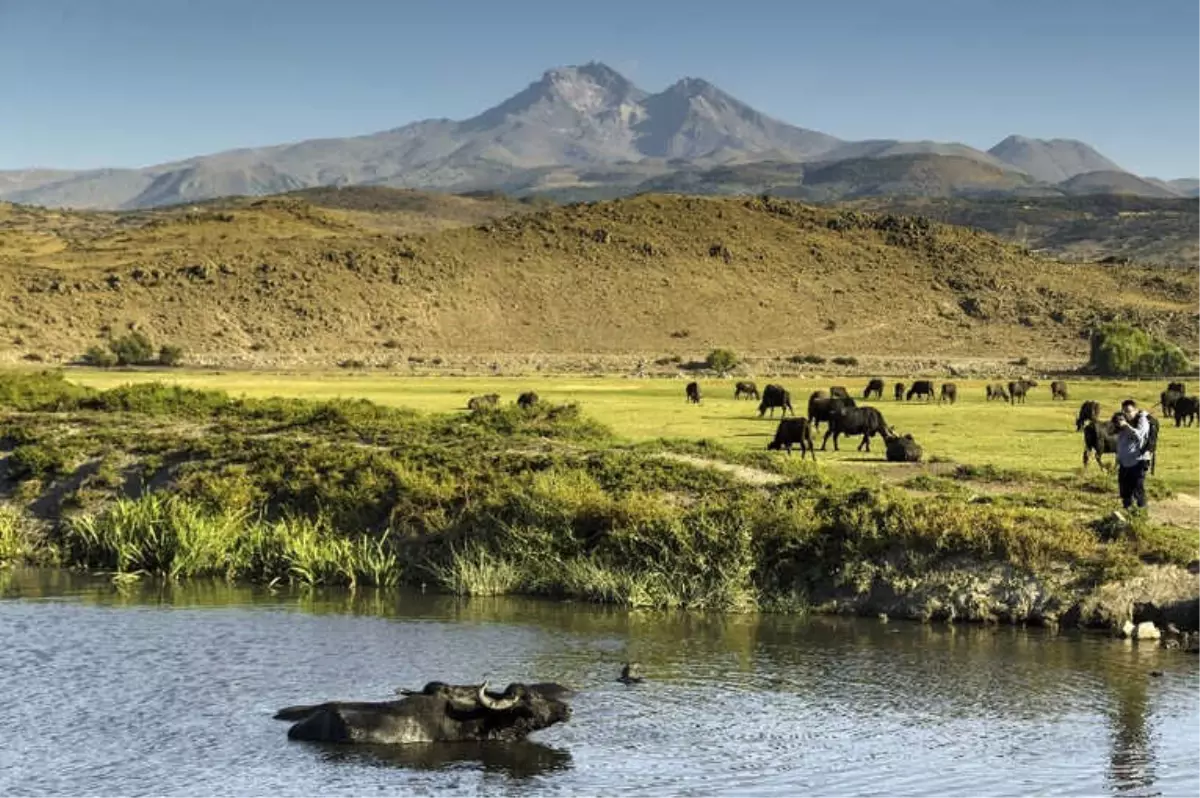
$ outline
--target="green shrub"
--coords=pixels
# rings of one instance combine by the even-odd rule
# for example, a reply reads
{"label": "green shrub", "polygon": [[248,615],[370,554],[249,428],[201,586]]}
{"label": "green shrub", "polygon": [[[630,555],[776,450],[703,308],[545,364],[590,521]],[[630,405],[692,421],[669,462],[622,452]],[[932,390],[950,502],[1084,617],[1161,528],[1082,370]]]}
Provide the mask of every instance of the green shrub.
{"label": "green shrub", "polygon": [[164,345],[159,349],[158,360],[158,364],[167,367],[174,367],[180,365],[183,359],[183,351],[181,347],[170,345]]}
{"label": "green shrub", "polygon": [[813,354],[798,354],[789,357],[788,360],[793,363],[800,364],[813,364],[818,365],[826,363],[826,358]]}
{"label": "green shrub", "polygon": [[11,453],[8,463],[8,478],[18,482],[33,479],[42,479],[55,476],[63,471],[67,466],[65,453],[50,444],[25,444],[16,447]]}
{"label": "green shrub", "polygon": [[859,362],[856,357],[850,356],[838,356],[832,358],[832,363],[839,365],[853,367],[857,366]]}
{"label": "green shrub", "polygon": [[707,367],[720,373],[724,374],[733,369],[738,364],[739,360],[738,356],[732,351],[728,349],[713,349],[706,357],[705,363]]}
{"label": "green shrub", "polygon": [[81,359],[83,363],[90,366],[106,368],[117,365],[118,361],[118,357],[109,350],[95,344],[85,352]]}
{"label": "green shrub", "polygon": [[134,331],[110,343],[110,347],[119,365],[139,365],[152,363],[155,358],[155,352],[151,340],[143,333],[139,331]]}
{"label": "green shrub", "polygon": [[0,406],[21,412],[44,411],[62,411],[77,408],[80,401],[97,393],[94,389],[68,382],[61,371],[42,371],[38,372],[0,372]]}
{"label": "green shrub", "polygon": [[1120,321],[1100,326],[1091,334],[1089,368],[1095,373],[1107,376],[1131,376],[1136,377],[1173,376],[1187,373],[1192,369],[1189,360],[1180,348],[1129,324]]}

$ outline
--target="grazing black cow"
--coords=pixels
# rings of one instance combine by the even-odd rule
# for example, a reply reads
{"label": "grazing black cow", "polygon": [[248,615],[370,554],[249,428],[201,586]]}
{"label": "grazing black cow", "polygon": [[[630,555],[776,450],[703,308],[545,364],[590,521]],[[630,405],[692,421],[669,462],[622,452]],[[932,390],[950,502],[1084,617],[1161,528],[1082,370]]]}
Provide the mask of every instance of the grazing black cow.
{"label": "grazing black cow", "polygon": [[841,386],[832,386],[829,391],[829,395],[834,398],[851,398],[849,393],[845,387]]}
{"label": "grazing black cow", "polygon": [[987,401],[998,400],[1008,401],[1009,397],[1003,385],[999,383],[991,383],[986,388]]}
{"label": "grazing black cow", "polygon": [[1076,421],[1076,432],[1081,431],[1084,425],[1090,421],[1098,421],[1100,417],[1101,409],[1099,402],[1093,400],[1089,400],[1082,403]]}
{"label": "grazing black cow", "polygon": [[1182,395],[1186,393],[1186,389],[1184,383],[1180,382],[1170,382],[1167,387],[1167,391],[1173,391]]}
{"label": "grazing black cow", "polygon": [[[1160,402],[1163,415],[1169,417],[1173,415],[1176,402],[1185,395],[1182,391],[1177,391],[1170,388],[1160,394]],[[1172,383],[1172,385],[1178,385],[1178,383]]]}
{"label": "grazing black cow", "polygon": [[955,403],[957,399],[957,387],[955,383],[942,383],[938,402],[941,404],[947,401],[951,404]]}
{"label": "grazing black cow", "polygon": [[933,381],[927,380],[916,380],[906,394],[906,401],[911,400],[914,395],[921,397],[928,401],[934,398],[935,391]]}
{"label": "grazing black cow", "polygon": [[486,409],[495,408],[498,404],[500,399],[499,395],[494,393],[486,395],[473,397],[468,401],[468,409],[472,411],[481,411]]}
{"label": "grazing black cow", "polygon": [[894,386],[894,400],[899,401],[903,399],[906,387],[903,382],[897,382]]}
{"label": "grazing black cow", "polygon": [[885,384],[883,380],[878,378],[872,378],[865,389],[863,395],[863,399],[870,399],[873,393],[876,399],[881,399]]}
{"label": "grazing black cow", "polygon": [[785,416],[789,411],[795,415],[790,399],[790,393],[781,386],[774,384],[769,384],[764,387],[758,411],[760,418],[769,409],[772,418],[775,408],[781,408],[781,415]]}
{"label": "grazing black cow", "polygon": [[1029,390],[1037,386],[1037,381],[1021,379],[1016,381],[1010,381],[1008,384],[1008,397],[1010,404],[1025,403],[1027,394]]}
{"label": "grazing black cow", "polygon": [[818,430],[821,422],[828,422],[835,411],[844,407],[856,407],[855,401],[851,398],[841,398],[825,396],[823,391],[819,391],[810,396],[807,415],[814,428]]}
{"label": "grazing black cow", "polygon": [[534,392],[531,391],[520,394],[517,401],[518,406],[523,409],[529,409],[538,403],[539,399],[538,395]]}
{"label": "grazing black cow", "polygon": [[1187,426],[1191,426],[1197,420],[1198,412],[1200,412],[1200,398],[1182,396],[1174,403],[1174,416],[1177,427],[1181,426],[1186,418]]}
{"label": "grazing black cow", "polygon": [[864,436],[858,447],[858,451],[870,451],[870,438],[875,435],[884,436],[889,430],[881,413],[876,407],[851,407],[841,406],[829,417],[829,424],[823,440],[822,450],[825,450],[829,437],[833,436],[835,451],[838,451],[838,436],[860,435]]}
{"label": "grazing black cow", "polygon": [[1094,453],[1097,465],[1104,467],[1100,455],[1110,453],[1115,454],[1117,450],[1118,430],[1117,426],[1110,420],[1105,422],[1093,421],[1087,423],[1083,429],[1084,446],[1083,459],[1083,466],[1087,468],[1089,461],[1089,454]]}
{"label": "grazing black cow", "polygon": [[755,383],[748,381],[742,381],[735,384],[735,400],[741,399],[743,396],[747,398],[759,399],[759,392]]}
{"label": "grazing black cow", "polygon": [[688,383],[685,390],[686,400],[689,403],[700,404],[701,398],[700,389],[698,383],[693,381]]}
{"label": "grazing black cow", "polygon": [[1060,399],[1065,401],[1069,399],[1068,387],[1066,383],[1062,381],[1053,381],[1051,384],[1052,400],[1056,400]]}
{"label": "grazing black cow", "polygon": [[783,449],[790,455],[793,444],[799,444],[803,459],[806,452],[810,452],[813,460],[816,460],[815,447],[811,433],[811,424],[807,418],[799,417],[800,418],[782,419],[777,428],[774,439],[767,446],[767,450],[776,450]]}
{"label": "grazing black cow", "polygon": [[915,441],[910,433],[903,436],[895,435],[885,435],[886,459],[890,462],[920,462],[922,455],[922,449]]}

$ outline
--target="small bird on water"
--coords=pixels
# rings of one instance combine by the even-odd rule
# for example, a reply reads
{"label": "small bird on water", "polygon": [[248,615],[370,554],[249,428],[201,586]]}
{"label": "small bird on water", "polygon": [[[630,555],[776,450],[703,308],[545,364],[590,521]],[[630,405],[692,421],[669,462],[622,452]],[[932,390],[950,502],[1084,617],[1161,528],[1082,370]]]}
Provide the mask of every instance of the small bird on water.
{"label": "small bird on water", "polygon": [[640,664],[636,662],[626,662],[622,668],[620,677],[616,680],[627,685],[641,683],[644,678],[640,674]]}

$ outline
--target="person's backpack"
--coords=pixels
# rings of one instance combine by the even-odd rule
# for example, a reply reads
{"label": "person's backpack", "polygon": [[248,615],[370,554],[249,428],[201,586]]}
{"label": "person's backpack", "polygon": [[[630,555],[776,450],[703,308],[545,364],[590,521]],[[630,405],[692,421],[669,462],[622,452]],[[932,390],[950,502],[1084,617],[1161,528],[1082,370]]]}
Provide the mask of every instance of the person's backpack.
{"label": "person's backpack", "polygon": [[1149,430],[1148,434],[1141,448],[1141,453],[1150,453],[1150,473],[1154,474],[1156,462],[1156,453],[1159,428],[1159,422],[1153,415],[1143,410],[1143,412],[1147,419]]}

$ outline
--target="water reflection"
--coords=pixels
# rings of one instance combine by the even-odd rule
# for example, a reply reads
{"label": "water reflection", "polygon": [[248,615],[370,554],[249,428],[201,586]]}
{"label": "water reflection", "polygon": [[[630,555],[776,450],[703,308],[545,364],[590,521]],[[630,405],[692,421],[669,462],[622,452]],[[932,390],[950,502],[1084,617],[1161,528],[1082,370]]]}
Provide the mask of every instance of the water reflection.
{"label": "water reflection", "polygon": [[510,778],[521,780],[571,769],[572,763],[570,752],[529,741],[518,743],[454,743],[394,746],[346,746],[312,745],[319,750],[322,761],[335,764],[344,763],[379,767],[434,771],[447,769],[466,764],[480,766],[483,771],[502,774]]}
{"label": "water reflection", "polygon": [[[136,792],[136,784],[190,786],[224,778],[213,790],[230,793],[315,794],[486,792],[497,785],[506,793],[701,794],[1140,794],[1194,792],[1200,769],[1196,658],[1080,633],[839,618],[628,611],[608,607],[518,599],[471,599],[376,590],[267,589],[208,582],[177,585],[149,580],[116,586],[110,580],[57,571],[0,571],[0,609],[0,705],[13,707],[11,723],[47,729],[10,756],[0,746],[0,793]],[[398,686],[419,687],[432,679],[475,684],[486,675],[492,682],[557,681],[576,689],[573,721],[545,730],[521,746],[465,744],[394,748],[329,748],[289,742],[270,716],[278,706],[325,699],[384,700]],[[107,763],[140,748],[157,752],[97,782]],[[646,682],[631,688],[616,682],[623,661],[640,661]],[[213,775],[234,760],[255,779],[248,790],[235,769]],[[197,758],[197,739],[208,753]]]}
{"label": "water reflection", "polygon": [[1149,787],[1154,783],[1154,762],[1148,718],[1149,713],[1148,684],[1145,677],[1115,681],[1111,687],[1113,705],[1109,712],[1111,727],[1111,747],[1109,781],[1117,791],[1124,793]]}

